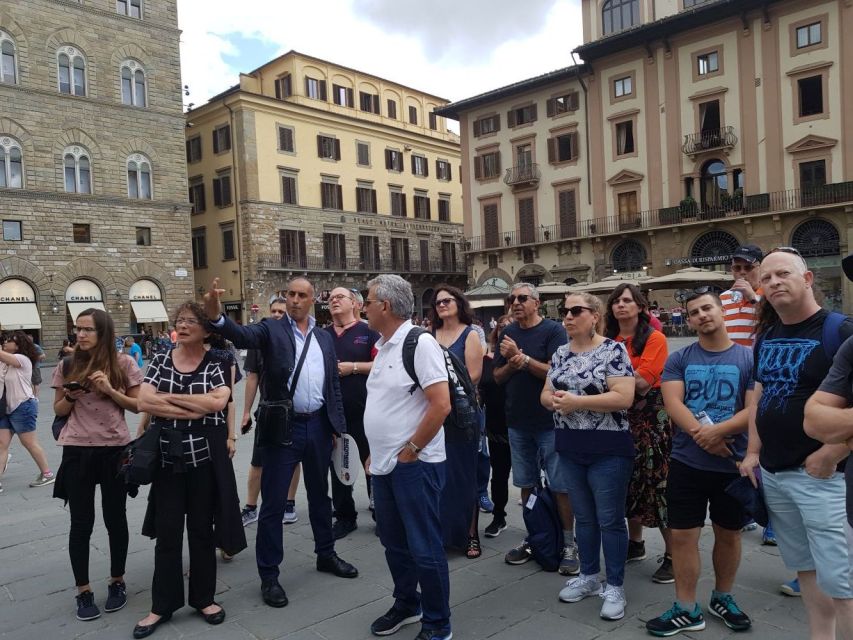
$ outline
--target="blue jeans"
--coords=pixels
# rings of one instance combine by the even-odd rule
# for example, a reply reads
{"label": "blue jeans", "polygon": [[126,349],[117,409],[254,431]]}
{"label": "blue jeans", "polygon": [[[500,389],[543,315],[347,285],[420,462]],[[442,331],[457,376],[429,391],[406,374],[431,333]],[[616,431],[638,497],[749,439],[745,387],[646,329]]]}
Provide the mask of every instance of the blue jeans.
{"label": "blue jeans", "polygon": [[540,470],[544,468],[551,490],[558,493],[566,493],[568,481],[555,448],[555,434],[553,429],[542,431],[530,431],[509,427],[508,436],[510,446],[513,483],[516,488],[529,489],[539,485],[541,475]]}
{"label": "blue jeans", "polygon": [[570,455],[559,453],[560,463],[568,483],[568,491],[575,517],[575,532],[577,540],[581,574],[595,576],[600,572],[600,552],[603,545],[607,583],[613,586],[622,586],[628,545],[628,535],[625,519],[625,508],[628,488],[632,473],[633,460],[629,457],[589,454]]}
{"label": "blue jeans", "polygon": [[386,560],[394,582],[395,607],[402,610],[423,613],[422,624],[424,629],[433,630],[450,629],[449,586],[448,565],[442,543],[442,533],[440,517],[440,498],[445,479],[445,463],[429,463],[418,461],[407,464],[398,463],[390,474],[372,476],[372,481],[375,510],[380,540],[385,548]]}

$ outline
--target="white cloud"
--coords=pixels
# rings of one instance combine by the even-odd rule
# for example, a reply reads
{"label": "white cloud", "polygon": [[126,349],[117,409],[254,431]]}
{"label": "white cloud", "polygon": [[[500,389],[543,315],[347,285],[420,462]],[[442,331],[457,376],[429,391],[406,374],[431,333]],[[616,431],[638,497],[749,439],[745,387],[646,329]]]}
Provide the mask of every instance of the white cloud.
{"label": "white cloud", "polygon": [[[293,49],[453,100],[458,100],[573,63],[569,51],[582,42],[579,0],[471,0],[433,0],[430,4],[408,0],[326,0],[319,2],[288,0],[242,0],[236,4],[229,0],[178,0],[180,26],[183,31],[181,52],[183,80],[191,92],[184,100],[197,105],[238,82],[238,72],[248,72],[275,56]],[[254,59],[247,38],[258,40],[266,59]],[[244,50],[238,50],[233,41],[238,34]]]}

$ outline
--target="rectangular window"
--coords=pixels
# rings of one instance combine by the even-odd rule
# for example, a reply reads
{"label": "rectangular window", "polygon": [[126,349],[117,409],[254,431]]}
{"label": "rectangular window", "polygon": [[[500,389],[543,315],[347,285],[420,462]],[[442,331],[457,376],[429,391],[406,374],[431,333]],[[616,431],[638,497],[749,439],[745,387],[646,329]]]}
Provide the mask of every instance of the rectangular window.
{"label": "rectangular window", "polygon": [[429,239],[419,239],[419,248],[420,268],[422,272],[426,273],[430,272],[429,247]]}
{"label": "rectangular window", "polygon": [[393,119],[397,119],[397,102],[391,99],[387,99],[387,117]]}
{"label": "rectangular window", "polygon": [[796,28],[796,45],[798,49],[820,44],[822,40],[821,31],[821,23],[818,22]]}
{"label": "rectangular window", "polygon": [[483,228],[485,240],[485,246],[491,248],[500,246],[499,230],[498,209],[497,204],[488,204],[483,207]]}
{"label": "rectangular window", "polygon": [[353,89],[334,84],[333,85],[333,99],[334,103],[341,106],[352,107],[354,102]]}
{"label": "rectangular window", "polygon": [[323,242],[324,266],[327,269],[344,269],[346,266],[346,239],[344,234],[332,233],[323,233]]}
{"label": "rectangular window", "polygon": [[418,112],[417,107],[413,106],[409,106],[408,110],[409,116],[409,123],[416,125],[418,124]]}
{"label": "rectangular window", "polygon": [[445,160],[436,160],[436,175],[439,180],[448,181],[452,179],[450,162]]}
{"label": "rectangular window", "polygon": [[429,121],[429,128],[432,130],[437,130],[437,116],[434,112],[430,112],[428,115]]}
{"label": "rectangular window", "polygon": [[498,267],[498,256],[495,254],[489,254],[488,259],[488,263],[489,269],[497,269]]}
{"label": "rectangular window", "polygon": [[718,52],[711,52],[697,56],[697,73],[701,76],[713,73],[719,70],[719,65]]}
{"label": "rectangular window", "polygon": [[281,175],[282,185],[282,202],[285,204],[291,204],[295,205],[298,204],[297,185],[297,179],[295,174],[286,173]]}
{"label": "rectangular window", "polygon": [[206,210],[205,189],[203,180],[198,179],[196,180],[192,180],[189,185],[189,201],[193,204],[192,211],[193,214],[201,213]]}
{"label": "rectangular window", "polygon": [[91,232],[89,224],[75,224],[73,226],[73,239],[74,243],[83,243],[87,244],[91,243]]}
{"label": "rectangular window", "polygon": [[416,192],[414,196],[414,218],[420,219],[429,220],[431,216],[430,207],[430,199],[426,194]]}
{"label": "rectangular window", "polygon": [[278,126],[278,150],[286,152],[294,152],[294,130],[290,127],[282,126]]}
{"label": "rectangular window", "polygon": [[364,270],[380,270],[379,236],[369,236],[361,235],[359,238],[359,253],[360,267]]}
{"label": "rectangular window", "polygon": [[22,222],[15,220],[3,220],[3,241],[22,241]]}
{"label": "rectangular window", "polygon": [[328,182],[321,182],[321,205],[323,208],[330,209],[343,210],[343,205],[342,188],[339,184]]}
{"label": "rectangular window", "polygon": [[287,74],[275,80],[275,95],[277,99],[283,99],[292,96],[292,78],[290,74]]}
{"label": "rectangular window", "polygon": [[537,108],[536,104],[532,104],[508,111],[508,126],[513,127],[537,121]]}
{"label": "rectangular window", "polygon": [[535,240],[535,226],[534,203],[533,198],[523,198],[518,200],[518,213],[519,239],[521,243],[533,243]]}
{"label": "rectangular window", "polygon": [[151,229],[148,227],[136,227],[136,246],[151,246]]}
{"label": "rectangular window", "polygon": [[550,99],[547,104],[547,116],[553,116],[576,111],[579,107],[579,97],[578,92],[575,91]]}
{"label": "rectangular window", "polygon": [[488,134],[494,133],[500,130],[500,116],[496,114],[495,115],[484,117],[474,121],[473,125],[474,131],[474,136],[477,137]]}
{"label": "rectangular window", "polygon": [[192,248],[193,268],[198,269],[207,268],[206,243],[206,231],[205,227],[192,229]]}
{"label": "rectangular window", "polygon": [[629,121],[621,122],[616,124],[616,144],[617,156],[622,155],[631,154],[635,152],[635,146],[633,125],[633,121]]}
{"label": "rectangular window", "polygon": [[491,179],[499,176],[500,172],[500,152],[496,151],[475,157],[475,179]]}
{"label": "rectangular window", "polygon": [[228,172],[220,173],[213,181],[214,205],[220,207],[226,207],[232,205],[231,186],[231,180],[230,169]]}
{"label": "rectangular window", "polygon": [[556,136],[548,140],[548,161],[551,163],[556,163],[572,161],[578,158],[578,132],[572,132]]}
{"label": "rectangular window", "polygon": [[441,244],[441,250],[442,270],[445,272],[454,272],[456,265],[456,244],[451,241],[443,241]]}
{"label": "rectangular window", "polygon": [[412,174],[417,176],[428,177],[428,165],[427,160],[424,156],[413,155],[411,158],[412,170]]}
{"label": "rectangular window", "polygon": [[809,191],[826,185],[826,165],[825,160],[819,160],[817,161],[803,162],[799,164],[800,184],[801,191]]}
{"label": "rectangular window", "polygon": [[221,225],[220,226],[222,237],[222,256],[224,261],[236,259],[235,246],[234,223],[226,223]]}
{"label": "rectangular window", "polygon": [[377,213],[377,203],[376,190],[371,187],[365,186],[360,186],[356,188],[356,203],[358,212]]}
{"label": "rectangular window", "polygon": [[188,163],[199,162],[202,158],[202,149],[201,136],[198,135],[191,138],[186,141],[186,155]]}
{"label": "rectangular window", "polygon": [[309,76],[305,76],[305,95],[310,98],[325,101],[327,100],[326,89],[326,81],[313,78]]}
{"label": "rectangular window", "polygon": [[357,150],[357,164],[361,166],[370,166],[370,148],[368,143],[364,142],[356,142]]}
{"label": "rectangular window", "polygon": [[577,237],[576,199],[574,190],[563,190],[558,192],[559,220],[559,238],[568,238]]}
{"label": "rectangular window", "polygon": [[632,76],[628,76],[614,80],[614,94],[616,98],[631,95],[633,91],[632,82]]}
{"label": "rectangular window", "polygon": [[392,269],[398,273],[410,271],[409,248],[409,242],[407,238],[401,238],[391,237],[391,253]]}
{"label": "rectangular window", "polygon": [[215,154],[227,151],[231,149],[230,125],[226,124],[215,128],[213,132],[213,149]]}
{"label": "rectangular window", "polygon": [[305,232],[300,230],[294,230],[284,229],[279,231],[279,238],[281,263],[283,267],[300,267],[305,268],[307,265],[307,254],[306,247]]}
{"label": "rectangular window", "polygon": [[800,79],[797,81],[799,97],[799,113],[800,117],[822,114],[824,112],[823,99],[823,77],[819,75]]}
{"label": "rectangular window", "polygon": [[636,190],[631,192],[621,193],[617,195],[618,212],[620,219],[620,228],[625,228],[625,224],[632,223],[636,220],[636,215],[638,212],[638,200]]}
{"label": "rectangular window", "polygon": [[363,111],[378,114],[380,113],[380,99],[378,94],[373,94],[365,92],[360,92],[360,109]]}
{"label": "rectangular window", "polygon": [[340,160],[341,156],[340,147],[340,141],[333,137],[322,135],[317,135],[317,145],[318,157],[331,160]]}
{"label": "rectangular window", "polygon": [[392,187],[390,193],[391,212],[392,216],[403,217],[407,217],[407,207],[405,194],[398,188]]}
{"label": "rectangular window", "polygon": [[438,213],[439,221],[446,222],[450,222],[451,215],[450,214],[450,202],[448,198],[444,197],[440,197],[438,201]]}
{"label": "rectangular window", "polygon": [[403,154],[398,150],[390,149],[386,149],[385,153],[386,163],[386,169],[398,172],[403,172]]}

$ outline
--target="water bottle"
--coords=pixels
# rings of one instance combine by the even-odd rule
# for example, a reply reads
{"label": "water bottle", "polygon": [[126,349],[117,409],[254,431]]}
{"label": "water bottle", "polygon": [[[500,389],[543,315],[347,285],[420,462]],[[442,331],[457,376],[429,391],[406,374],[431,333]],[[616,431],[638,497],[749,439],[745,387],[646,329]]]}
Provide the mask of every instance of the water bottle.
{"label": "water bottle", "polygon": [[733,303],[738,304],[743,300],[743,295],[741,291],[739,290],[732,290],[731,293],[731,299]]}

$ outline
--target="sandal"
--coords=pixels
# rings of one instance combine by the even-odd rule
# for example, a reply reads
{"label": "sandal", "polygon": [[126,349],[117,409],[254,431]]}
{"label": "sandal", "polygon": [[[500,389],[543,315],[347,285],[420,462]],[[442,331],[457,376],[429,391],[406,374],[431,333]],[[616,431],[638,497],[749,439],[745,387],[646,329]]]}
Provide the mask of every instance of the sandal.
{"label": "sandal", "polygon": [[482,552],[481,550],[480,541],[478,537],[469,537],[468,544],[466,552],[466,557],[469,559],[475,559],[480,557]]}

